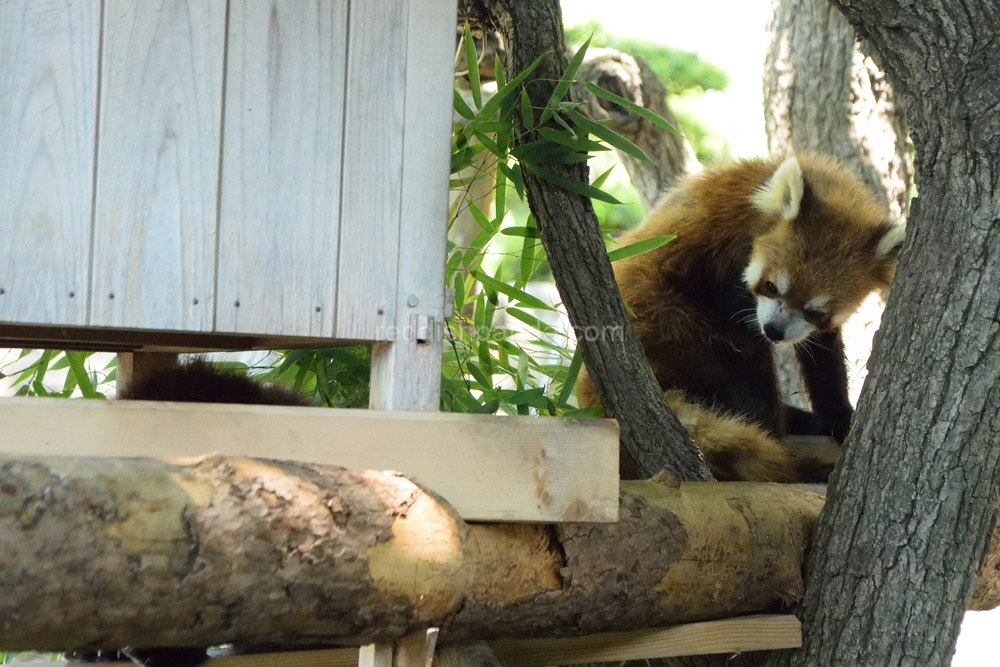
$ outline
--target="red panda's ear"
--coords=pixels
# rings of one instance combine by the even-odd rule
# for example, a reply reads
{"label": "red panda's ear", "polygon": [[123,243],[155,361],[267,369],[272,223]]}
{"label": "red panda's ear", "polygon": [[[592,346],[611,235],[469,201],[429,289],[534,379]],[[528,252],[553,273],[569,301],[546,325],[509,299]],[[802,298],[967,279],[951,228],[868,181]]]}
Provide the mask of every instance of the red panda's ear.
{"label": "red panda's ear", "polygon": [[769,180],[762,185],[751,197],[752,204],[763,213],[770,215],[778,215],[785,220],[795,218],[798,214],[804,190],[804,181],[801,168],[796,158],[792,157],[781,163]]}
{"label": "red panda's ear", "polygon": [[878,242],[876,253],[877,257],[881,260],[895,261],[902,246],[905,236],[906,225],[905,223],[891,226],[881,237]]}

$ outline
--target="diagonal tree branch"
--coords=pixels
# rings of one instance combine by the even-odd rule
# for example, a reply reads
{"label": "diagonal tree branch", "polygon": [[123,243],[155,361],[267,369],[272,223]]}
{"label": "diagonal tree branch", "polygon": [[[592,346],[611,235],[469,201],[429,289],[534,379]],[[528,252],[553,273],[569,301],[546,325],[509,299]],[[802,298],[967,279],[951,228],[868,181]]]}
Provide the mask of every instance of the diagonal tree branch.
{"label": "diagonal tree branch", "polygon": [[[665,402],[662,392],[651,371],[642,348],[627,318],[590,200],[551,185],[526,171],[524,177],[530,208],[535,216],[559,292],[575,329],[584,360],[607,414],[619,420],[622,434],[622,475],[648,477],[667,467],[685,480],[712,479],[700,454]],[[559,0],[520,2],[515,0],[462,0],[459,4],[459,17],[475,20],[500,33],[506,46],[501,63],[510,77],[527,68],[540,54],[549,53],[525,89],[534,107],[545,107],[566,65]],[[589,173],[585,164],[575,165],[546,165],[548,169],[566,177],[587,183]],[[514,143],[524,143],[536,137],[521,131]]]}

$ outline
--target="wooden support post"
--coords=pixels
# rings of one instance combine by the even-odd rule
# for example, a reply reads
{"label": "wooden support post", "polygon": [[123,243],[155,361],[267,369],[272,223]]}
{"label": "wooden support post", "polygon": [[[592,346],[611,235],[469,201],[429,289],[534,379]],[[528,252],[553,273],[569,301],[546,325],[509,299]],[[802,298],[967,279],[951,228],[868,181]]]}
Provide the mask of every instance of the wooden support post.
{"label": "wooden support post", "polygon": [[167,369],[177,364],[179,354],[166,352],[131,352],[125,353],[121,352],[117,354],[116,377],[116,392],[120,395],[136,374],[143,374],[154,371]]}
{"label": "wooden support post", "polygon": [[358,655],[358,667],[393,667],[393,653],[394,645],[391,643],[376,643],[362,646],[359,650]]}
{"label": "wooden support post", "polygon": [[414,633],[397,640],[392,662],[394,667],[432,667],[435,649],[439,632],[439,628],[429,628],[423,631]]}
{"label": "wooden support post", "polygon": [[407,94],[405,102],[401,210],[395,327],[373,346],[370,408],[387,410],[437,411],[439,406],[444,302],[443,270],[447,244],[448,183],[450,165],[448,145],[451,129],[451,111],[440,107],[438,100],[453,95],[454,19],[457,9],[456,0],[413,0],[408,6],[407,79],[406,90],[423,90],[420,96]]}

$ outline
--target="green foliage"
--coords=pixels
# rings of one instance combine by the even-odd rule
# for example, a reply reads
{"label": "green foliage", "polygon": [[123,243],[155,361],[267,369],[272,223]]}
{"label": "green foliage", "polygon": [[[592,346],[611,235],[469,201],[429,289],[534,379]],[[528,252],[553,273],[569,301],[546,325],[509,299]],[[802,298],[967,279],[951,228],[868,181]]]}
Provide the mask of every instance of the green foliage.
{"label": "green foliage", "polygon": [[277,361],[256,376],[263,381],[288,385],[312,397],[315,405],[343,408],[367,408],[369,401],[369,382],[371,363],[371,346],[352,346],[331,348],[286,350],[279,352]]}
{"label": "green foliage", "polygon": [[714,161],[727,155],[727,146],[723,138],[713,134],[701,123],[691,109],[707,90],[724,91],[728,85],[728,75],[722,68],[703,60],[696,54],[643,39],[620,37],[609,34],[598,21],[593,20],[585,24],[566,28],[565,33],[567,44],[580,44],[592,34],[591,45],[612,48],[644,59],[667,88],[668,103],[686,137],[692,144],[699,159],[704,162]]}
{"label": "green foliage", "polygon": [[[452,172],[456,177],[472,166],[474,157],[489,150],[497,165],[494,183],[495,210],[486,212],[469,199],[469,185],[478,178],[489,178],[488,173],[452,180],[459,195],[452,209],[452,221],[463,211],[469,211],[481,230],[466,248],[450,245],[445,279],[455,293],[454,314],[447,329],[443,373],[442,406],[445,410],[467,412],[537,413],[583,417],[600,415],[600,409],[577,410],[572,402],[573,389],[582,361],[559,324],[561,317],[556,308],[528,291],[528,285],[549,274],[545,254],[534,218],[526,212],[523,175],[526,171],[556,186],[592,199],[595,203],[619,207],[618,199],[603,187],[610,174],[610,169],[589,184],[565,177],[551,166],[581,163],[613,146],[643,161],[650,159],[636,146],[604,125],[584,117],[565,98],[589,43],[584,40],[543,108],[534,108],[523,90],[519,95],[511,84],[524,78],[524,72],[509,84],[498,80],[498,93],[486,103],[473,99],[474,110],[456,94],[456,112],[468,121],[464,128],[456,127],[452,149]],[[625,256],[647,251],[669,240],[660,238],[618,250]],[[513,147],[515,132],[526,132],[525,140]],[[669,127],[666,121],[644,109],[654,122]],[[634,104],[617,97],[614,101],[631,108]],[[470,58],[468,67],[475,69],[476,63]]]}
{"label": "green foliage", "polygon": [[[16,360],[4,364],[0,369],[0,379],[10,378],[18,396],[39,396],[67,398],[78,393],[85,398],[102,398],[110,389],[115,378],[115,360],[113,356],[108,363],[90,363],[96,360],[95,352],[22,349]],[[53,386],[50,373],[66,370],[64,378],[59,386]]]}

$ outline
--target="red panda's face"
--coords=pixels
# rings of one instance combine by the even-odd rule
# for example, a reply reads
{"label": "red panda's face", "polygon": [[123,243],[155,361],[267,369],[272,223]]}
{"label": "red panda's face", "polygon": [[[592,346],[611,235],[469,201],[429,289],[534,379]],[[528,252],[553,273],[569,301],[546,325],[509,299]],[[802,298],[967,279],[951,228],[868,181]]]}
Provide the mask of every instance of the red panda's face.
{"label": "red panda's face", "polygon": [[796,343],[819,331],[828,331],[841,326],[871,292],[888,287],[895,269],[896,255],[903,239],[904,227],[890,225],[881,218],[872,216],[873,207],[854,198],[821,197],[804,181],[797,161],[793,158],[780,166],[775,174],[755,195],[754,204],[764,212],[770,203],[774,221],[769,230],[754,239],[748,264],[744,272],[744,281],[757,300],[756,317],[762,334],[773,342]]}

